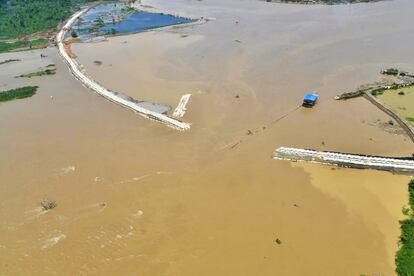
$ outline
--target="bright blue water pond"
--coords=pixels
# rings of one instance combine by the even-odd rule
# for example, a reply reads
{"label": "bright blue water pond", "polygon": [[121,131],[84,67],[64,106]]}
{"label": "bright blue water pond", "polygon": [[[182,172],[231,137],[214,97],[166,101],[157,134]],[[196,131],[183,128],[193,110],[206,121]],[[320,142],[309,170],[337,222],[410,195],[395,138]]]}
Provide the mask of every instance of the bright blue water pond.
{"label": "bright blue water pond", "polygon": [[172,25],[187,23],[193,22],[189,19],[176,17],[171,15],[167,15],[154,13],[140,12],[136,12],[127,16],[125,19],[118,23],[112,24],[112,23],[98,29],[101,31],[110,31],[113,29],[115,29],[117,33],[121,33],[122,34],[127,33],[138,32],[150,29]]}
{"label": "bright blue water pond", "polygon": [[87,40],[91,38],[105,35],[124,34],[140,32],[150,29],[168,26],[193,22],[194,20],[186,18],[177,17],[170,15],[137,11],[129,8],[124,3],[107,3],[105,4],[101,4],[91,9],[77,21],[73,28],[81,40]]}

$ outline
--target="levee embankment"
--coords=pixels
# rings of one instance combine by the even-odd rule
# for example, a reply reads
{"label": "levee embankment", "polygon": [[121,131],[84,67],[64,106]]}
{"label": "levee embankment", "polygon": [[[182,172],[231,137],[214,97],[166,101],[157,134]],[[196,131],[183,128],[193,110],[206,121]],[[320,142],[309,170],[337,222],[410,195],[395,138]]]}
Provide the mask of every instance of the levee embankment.
{"label": "levee embankment", "polygon": [[414,173],[414,158],[397,158],[374,156],[354,154],[334,152],[310,150],[311,149],[300,149],[296,148],[280,147],[274,151],[272,157],[273,159],[295,161],[305,161],[330,165],[353,168],[364,169],[372,169],[395,172],[395,173],[412,174]]}
{"label": "levee embankment", "polygon": [[89,10],[89,7],[75,13],[64,25],[58,33],[56,37],[59,52],[63,59],[67,64],[72,74],[86,87],[92,90],[98,94],[115,103],[132,110],[143,116],[143,117],[161,122],[173,128],[180,130],[186,130],[190,129],[190,124],[173,118],[166,115],[145,108],[139,105],[139,102],[120,93],[114,92],[107,89],[99,84],[91,78],[86,75],[81,68],[81,65],[67,53],[64,41],[67,33],[71,28],[71,27],[80,16]]}

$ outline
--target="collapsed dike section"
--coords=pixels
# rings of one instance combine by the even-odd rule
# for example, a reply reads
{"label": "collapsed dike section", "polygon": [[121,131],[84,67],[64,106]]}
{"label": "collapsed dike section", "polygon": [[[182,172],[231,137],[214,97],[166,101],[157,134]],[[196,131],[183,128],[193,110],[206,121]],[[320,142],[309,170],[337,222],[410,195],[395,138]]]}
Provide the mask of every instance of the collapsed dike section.
{"label": "collapsed dike section", "polygon": [[92,90],[98,94],[115,103],[130,109],[136,112],[146,118],[161,122],[170,127],[180,130],[190,130],[190,124],[173,118],[163,114],[150,110],[138,105],[135,100],[123,97],[122,94],[111,91],[102,86],[84,74],[78,63],[70,57],[65,48],[64,41],[67,33],[71,28],[71,27],[79,17],[90,9],[89,7],[75,13],[65,24],[59,32],[56,37],[59,53],[67,64],[72,74],[86,87]]}
{"label": "collapsed dike section", "polygon": [[280,147],[273,152],[272,158],[278,160],[301,161],[305,161],[324,164],[350,168],[365,169],[373,169],[405,174],[414,174],[414,158],[408,157],[395,157],[397,158],[365,155],[344,153],[324,151],[319,151],[308,149],[304,149],[284,147]]}

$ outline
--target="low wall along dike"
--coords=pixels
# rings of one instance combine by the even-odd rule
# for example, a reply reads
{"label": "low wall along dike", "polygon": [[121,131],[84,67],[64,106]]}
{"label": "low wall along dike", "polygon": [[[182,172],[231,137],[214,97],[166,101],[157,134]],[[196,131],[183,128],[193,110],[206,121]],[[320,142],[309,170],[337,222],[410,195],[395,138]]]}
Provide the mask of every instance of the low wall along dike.
{"label": "low wall along dike", "polygon": [[414,173],[414,158],[398,158],[374,156],[344,153],[323,151],[319,151],[308,149],[303,149],[284,147],[280,147],[273,152],[272,158],[277,160],[300,161],[305,161],[314,163],[318,163],[343,167],[363,169],[372,169],[395,172],[397,173],[410,174]]}

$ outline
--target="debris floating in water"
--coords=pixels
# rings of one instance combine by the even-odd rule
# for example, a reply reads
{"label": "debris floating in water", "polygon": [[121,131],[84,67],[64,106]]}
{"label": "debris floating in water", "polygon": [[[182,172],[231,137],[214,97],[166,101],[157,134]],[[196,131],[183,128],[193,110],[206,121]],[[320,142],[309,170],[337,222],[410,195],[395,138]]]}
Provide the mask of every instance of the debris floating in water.
{"label": "debris floating in water", "polygon": [[134,217],[138,217],[138,218],[143,216],[144,214],[145,213],[141,210],[138,210],[134,215]]}
{"label": "debris floating in water", "polygon": [[40,204],[43,210],[46,211],[53,209],[57,207],[57,202],[55,200],[49,199],[45,199],[41,201]]}
{"label": "debris floating in water", "polygon": [[44,241],[44,243],[42,247],[42,249],[46,249],[52,247],[62,240],[66,238],[66,235],[64,234],[60,234],[60,235],[53,237]]}

